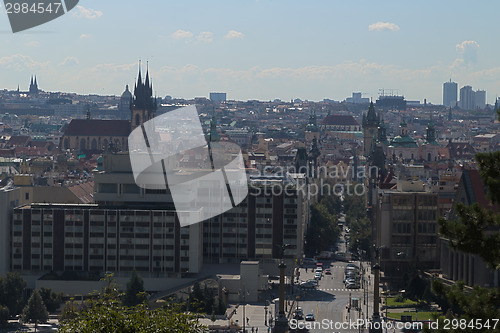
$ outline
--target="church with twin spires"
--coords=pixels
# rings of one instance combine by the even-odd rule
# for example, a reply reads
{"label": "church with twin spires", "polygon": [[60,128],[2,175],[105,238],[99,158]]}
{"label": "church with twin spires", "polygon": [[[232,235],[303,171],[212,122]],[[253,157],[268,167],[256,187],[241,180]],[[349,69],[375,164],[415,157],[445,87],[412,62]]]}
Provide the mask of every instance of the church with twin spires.
{"label": "church with twin spires", "polygon": [[72,119],[64,132],[60,142],[60,148],[63,150],[74,150],[82,152],[98,153],[104,151],[128,151],[128,137],[132,130],[155,117],[157,102],[153,95],[152,83],[147,69],[144,81],[142,77],[141,69],[139,68],[138,78],[134,88],[133,96],[128,90],[128,85],[124,94],[121,99],[120,108],[126,107],[128,102],[124,101],[124,96],[129,96],[128,107],[130,111],[130,120],[110,120],[92,119],[89,110],[86,119]]}

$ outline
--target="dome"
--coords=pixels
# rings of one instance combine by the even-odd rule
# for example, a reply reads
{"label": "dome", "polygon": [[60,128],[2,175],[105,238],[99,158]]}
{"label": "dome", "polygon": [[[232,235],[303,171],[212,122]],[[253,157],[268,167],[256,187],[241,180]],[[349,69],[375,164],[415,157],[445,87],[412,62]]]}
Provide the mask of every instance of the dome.
{"label": "dome", "polygon": [[125,99],[130,100],[132,97],[132,95],[130,91],[129,92],[129,87],[130,86],[126,85],[126,89],[121,96],[121,99]]}
{"label": "dome", "polygon": [[418,148],[418,144],[416,142],[412,137],[408,136],[396,136],[391,140],[390,145],[394,147],[414,148]]}

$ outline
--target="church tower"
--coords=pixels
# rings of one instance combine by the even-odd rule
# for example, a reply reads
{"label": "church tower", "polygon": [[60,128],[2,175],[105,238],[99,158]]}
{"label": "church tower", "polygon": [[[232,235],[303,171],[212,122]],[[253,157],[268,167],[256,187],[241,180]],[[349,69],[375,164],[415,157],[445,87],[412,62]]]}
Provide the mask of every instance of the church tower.
{"label": "church tower", "polygon": [[156,98],[153,98],[152,82],[150,84],[149,71],[147,68],[146,76],[143,83],[141,72],[141,68],[139,68],[138,80],[135,86],[134,93],[131,106],[131,130],[143,125],[146,122],[154,118],[157,104],[156,103]]}
{"label": "church tower", "polygon": [[36,76],[32,76],[31,79],[30,83],[29,92],[31,94],[38,94],[39,92],[37,81],[37,80]]}
{"label": "church tower", "polygon": [[427,127],[426,132],[426,141],[429,142],[435,142],[436,140],[436,133],[433,122],[431,121],[430,121]]}
{"label": "church tower", "polygon": [[370,104],[368,112],[366,115],[363,115],[363,154],[366,158],[371,154],[372,145],[377,138],[378,134],[379,119],[377,116],[374,105],[372,100]]}

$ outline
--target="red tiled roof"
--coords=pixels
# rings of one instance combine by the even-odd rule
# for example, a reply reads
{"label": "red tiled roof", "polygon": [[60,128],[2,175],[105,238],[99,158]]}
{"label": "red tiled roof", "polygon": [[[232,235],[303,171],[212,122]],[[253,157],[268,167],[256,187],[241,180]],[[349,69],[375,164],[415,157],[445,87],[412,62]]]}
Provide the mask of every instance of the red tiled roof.
{"label": "red tiled roof", "polygon": [[45,156],[49,155],[49,150],[45,147],[17,147],[13,150],[15,150],[15,156]]}
{"label": "red tiled roof", "polygon": [[15,152],[14,148],[9,148],[11,149],[0,149],[0,157],[10,157],[15,156]]}
{"label": "red tiled roof", "polygon": [[73,119],[67,127],[64,133],[64,136],[128,136],[131,131],[130,126],[130,122],[127,120],[108,120],[86,119]]}
{"label": "red tiled roof", "polygon": [[88,182],[68,187],[69,190],[83,203],[93,203],[94,201],[93,197],[94,189],[94,184],[93,180]]}
{"label": "red tiled roof", "polygon": [[353,116],[345,115],[328,115],[321,121],[321,125],[328,125],[353,126],[359,126],[358,122],[357,122]]}
{"label": "red tiled roof", "polygon": [[478,170],[468,170],[468,175],[470,179],[470,182],[472,186],[472,190],[477,203],[481,206],[485,208],[491,208],[490,201],[486,196],[485,186],[482,181],[480,174]]}
{"label": "red tiled roof", "polygon": [[30,136],[12,136],[8,141],[6,145],[10,147],[17,146],[26,146],[27,144],[30,140]]}

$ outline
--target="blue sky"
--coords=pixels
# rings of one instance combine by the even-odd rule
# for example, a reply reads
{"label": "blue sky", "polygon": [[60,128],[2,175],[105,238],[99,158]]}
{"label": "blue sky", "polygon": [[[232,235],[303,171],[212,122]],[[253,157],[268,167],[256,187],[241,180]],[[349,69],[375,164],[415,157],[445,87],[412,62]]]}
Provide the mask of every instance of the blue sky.
{"label": "blue sky", "polygon": [[344,1],[245,0],[177,1],[112,1],[80,0],[79,6],[60,18],[25,32],[12,34],[4,7],[0,14],[0,88],[15,89],[19,83],[22,89],[27,90],[31,74],[36,74],[42,90],[120,95],[126,83],[132,85],[137,74],[138,60],[148,61],[156,95],[190,98],[208,95],[209,91],[225,91],[230,99],[284,99],[299,98],[313,100],[327,98],[342,100],[354,91],[364,92],[366,97],[377,97],[380,88],[397,89],[409,99],[442,103],[442,83],[451,78],[461,86],[469,84],[475,89],[487,90],[487,101],[492,104],[500,89],[500,41],[498,37],[500,1],[374,1],[370,0]]}

